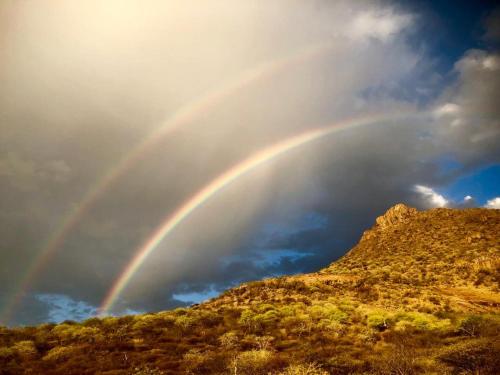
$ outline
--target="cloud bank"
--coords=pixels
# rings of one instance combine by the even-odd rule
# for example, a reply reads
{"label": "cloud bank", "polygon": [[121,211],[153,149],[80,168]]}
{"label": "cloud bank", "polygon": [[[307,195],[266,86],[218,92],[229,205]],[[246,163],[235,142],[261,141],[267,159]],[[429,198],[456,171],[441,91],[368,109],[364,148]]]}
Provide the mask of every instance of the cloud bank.
{"label": "cloud bank", "polygon": [[486,208],[495,209],[500,209],[500,197],[497,197],[490,200],[488,200],[485,206]]}

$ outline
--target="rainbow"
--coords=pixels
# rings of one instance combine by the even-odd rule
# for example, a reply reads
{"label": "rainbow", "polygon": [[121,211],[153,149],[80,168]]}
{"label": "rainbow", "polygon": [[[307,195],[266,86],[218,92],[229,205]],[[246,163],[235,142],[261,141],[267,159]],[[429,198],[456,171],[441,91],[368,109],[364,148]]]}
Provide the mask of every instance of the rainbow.
{"label": "rainbow", "polygon": [[162,139],[176,129],[197,119],[199,115],[214,107],[236,92],[241,90],[256,82],[260,81],[288,68],[322,55],[332,48],[332,43],[322,43],[306,47],[290,55],[260,64],[241,73],[234,79],[227,82],[217,89],[210,92],[196,100],[180,108],[166,121],[144,139],[128,153],[106,174],[92,186],[77,206],[65,216],[58,227],[47,240],[41,250],[28,267],[11,298],[5,305],[0,321],[7,322],[36,278],[61,247],[68,235],[76,226],[97,201],[112,185],[144,156],[147,151],[153,147]]}
{"label": "rainbow", "polygon": [[102,302],[98,313],[102,315],[108,313],[120,295],[149,255],[154,251],[164,238],[168,235],[193,212],[224,188],[253,170],[285,153],[310,142],[339,131],[392,119],[408,117],[410,113],[398,113],[390,115],[369,115],[352,119],[322,127],[313,129],[287,139],[255,153],[246,159],[235,165],[214,179],[183,204],[172,214],[166,217],[152,234],[136,251],[133,257],[116,280]]}

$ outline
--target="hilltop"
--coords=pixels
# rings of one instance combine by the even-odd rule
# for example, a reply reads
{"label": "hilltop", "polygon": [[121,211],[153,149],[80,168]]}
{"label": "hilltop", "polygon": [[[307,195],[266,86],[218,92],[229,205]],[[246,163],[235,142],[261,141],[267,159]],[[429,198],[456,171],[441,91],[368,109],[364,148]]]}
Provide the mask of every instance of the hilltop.
{"label": "hilltop", "polygon": [[495,374],[500,367],[500,240],[500,211],[476,208],[460,210],[443,208],[420,211],[399,203],[377,219],[375,225],[364,233],[358,244],[340,259],[319,272],[246,283],[200,305],[163,312],[123,317],[93,318],[81,323],[69,322],[14,329],[0,328],[0,374],[296,374]]}

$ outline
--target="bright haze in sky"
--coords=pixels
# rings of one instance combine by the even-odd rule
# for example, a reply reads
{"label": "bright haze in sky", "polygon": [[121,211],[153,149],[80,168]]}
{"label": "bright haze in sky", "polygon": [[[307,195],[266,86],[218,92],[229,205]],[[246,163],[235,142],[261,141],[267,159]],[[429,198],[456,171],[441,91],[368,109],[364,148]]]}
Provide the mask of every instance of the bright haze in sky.
{"label": "bright haze in sky", "polygon": [[[500,11],[493,2],[397,1],[277,1],[211,0],[204,1],[62,0],[17,1],[3,0],[0,9],[0,325],[22,325],[69,319],[80,320],[97,314],[104,301],[109,315],[153,311],[199,302],[241,282],[271,276],[319,270],[345,253],[379,214],[400,201],[421,209],[436,207],[473,207],[500,208],[500,31]],[[337,123],[335,130],[323,131]]]}

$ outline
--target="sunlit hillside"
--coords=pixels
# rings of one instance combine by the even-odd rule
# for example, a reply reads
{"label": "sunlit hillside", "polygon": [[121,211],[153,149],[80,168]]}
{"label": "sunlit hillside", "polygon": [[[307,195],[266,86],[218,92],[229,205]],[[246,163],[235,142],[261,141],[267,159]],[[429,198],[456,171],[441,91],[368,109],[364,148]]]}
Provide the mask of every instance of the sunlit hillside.
{"label": "sunlit hillside", "polygon": [[399,204],[377,219],[374,227],[366,231],[358,244],[342,258],[319,272],[246,283],[200,305],[168,311],[135,316],[95,318],[79,323],[69,322],[14,329],[0,328],[0,374],[288,374],[496,374],[500,368],[500,240],[500,209],[436,209],[421,211]]}

